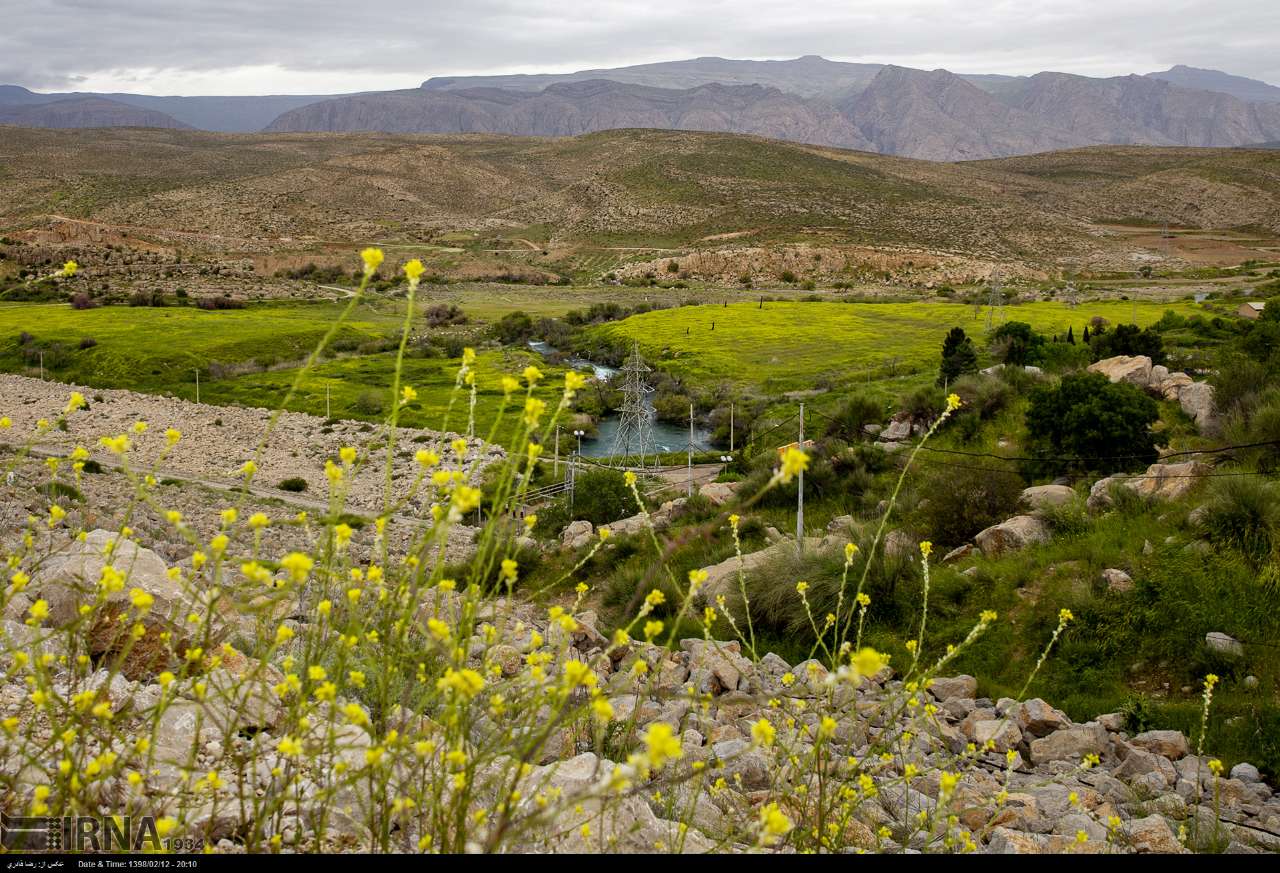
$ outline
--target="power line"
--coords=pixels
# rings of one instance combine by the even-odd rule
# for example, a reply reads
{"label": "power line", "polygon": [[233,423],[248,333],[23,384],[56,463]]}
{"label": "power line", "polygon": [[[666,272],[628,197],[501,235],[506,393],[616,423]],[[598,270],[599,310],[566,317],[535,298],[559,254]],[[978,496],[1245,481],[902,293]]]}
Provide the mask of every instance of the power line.
{"label": "power line", "polygon": [[[989,452],[971,452],[960,450],[939,448],[925,445],[919,447],[926,451],[970,457],[979,457],[1010,461],[1060,462],[1068,463],[1075,462],[1113,460],[1128,460],[1144,458],[1148,455],[1088,456],[1055,457],[1051,456],[1014,456],[1000,455]],[[1186,450],[1175,452],[1169,452],[1159,457],[1163,458],[1201,454],[1216,454],[1236,450],[1280,445],[1280,440],[1269,440],[1255,443],[1233,445],[1207,449]]]}
{"label": "power line", "polygon": [[[1180,479],[1185,478],[1192,479],[1238,477],[1247,476],[1268,476],[1268,473],[1241,471],[1236,472],[1193,474],[1129,474],[1117,473],[1103,478],[1131,480],[1152,479]],[[920,459],[916,462],[925,465],[1012,475],[1021,475],[1018,471],[1001,468],[959,464],[924,459]]]}

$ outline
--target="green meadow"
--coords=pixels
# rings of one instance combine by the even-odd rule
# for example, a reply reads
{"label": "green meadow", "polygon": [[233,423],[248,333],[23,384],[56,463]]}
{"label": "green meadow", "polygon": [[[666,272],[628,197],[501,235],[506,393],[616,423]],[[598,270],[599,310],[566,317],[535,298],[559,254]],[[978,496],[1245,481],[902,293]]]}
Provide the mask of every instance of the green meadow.
{"label": "green meadow", "polygon": [[[342,311],[344,304],[254,304],[242,309],[207,311],[191,306],[141,307],[107,306],[79,311],[66,304],[24,304],[0,305],[0,369],[22,373],[39,367],[39,351],[43,351],[46,377],[93,386],[194,396],[195,370],[207,371],[211,364],[273,366],[302,359],[312,351]],[[396,314],[361,306],[333,337],[339,344],[354,345],[391,336],[400,323]],[[24,352],[23,333],[32,337]],[[202,381],[210,378],[209,372],[201,372]]]}
{"label": "green meadow", "polygon": [[[987,323],[987,309],[958,303],[767,302],[683,307],[645,313],[595,328],[594,336],[610,344],[629,345],[637,341],[646,358],[671,373],[700,382],[725,380],[774,392],[812,388],[816,379],[852,380],[871,367],[882,372],[887,365],[935,367],[943,337],[952,326],[963,327],[981,346]],[[1043,334],[1065,333],[1070,326],[1078,339],[1091,318],[1099,316],[1111,323],[1153,324],[1169,309],[1187,316],[1204,310],[1189,302],[1148,302],[1104,301],[1069,307],[1061,302],[1039,302],[1004,307],[1004,320],[1027,322]]]}

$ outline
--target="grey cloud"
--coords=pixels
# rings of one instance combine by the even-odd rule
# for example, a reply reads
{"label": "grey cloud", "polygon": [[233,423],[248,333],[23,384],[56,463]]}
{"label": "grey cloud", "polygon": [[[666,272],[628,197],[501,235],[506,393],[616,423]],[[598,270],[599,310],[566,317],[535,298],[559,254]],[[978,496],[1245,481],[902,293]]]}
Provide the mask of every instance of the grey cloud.
{"label": "grey cloud", "polygon": [[[307,0],[165,0],[7,0],[0,37],[0,80],[39,89],[66,89],[131,71],[157,70],[138,90],[167,94],[184,75],[274,65],[309,76],[327,91],[353,90],[342,83],[382,76],[403,84],[438,75],[607,67],[704,55],[763,58],[818,54],[831,58],[947,68],[959,72],[1030,73],[1045,69],[1099,75],[1145,72],[1178,63],[1211,67],[1280,84],[1280,5],[1272,0],[1082,0],[1065,4],[1056,0],[945,2],[938,0],[828,0],[739,2],[670,0],[581,3],[545,0]],[[240,82],[239,93],[274,91],[270,78],[250,88]]]}

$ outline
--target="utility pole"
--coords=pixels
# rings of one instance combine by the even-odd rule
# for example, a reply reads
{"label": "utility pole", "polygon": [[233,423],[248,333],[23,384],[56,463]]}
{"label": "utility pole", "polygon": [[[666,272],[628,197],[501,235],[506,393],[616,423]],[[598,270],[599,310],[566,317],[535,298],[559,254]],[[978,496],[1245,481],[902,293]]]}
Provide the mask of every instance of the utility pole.
{"label": "utility pole", "polygon": [[43,373],[43,351],[40,351],[39,356],[40,361],[39,364],[39,371],[40,379],[42,382],[44,378]]}
{"label": "utility pole", "polygon": [[330,393],[330,385],[326,382],[326,419],[331,418]]}
{"label": "utility pole", "polygon": [[559,444],[560,434],[561,427],[557,425],[556,429],[553,468],[553,479],[558,481]]}
{"label": "utility pole", "polygon": [[734,451],[735,446],[734,425],[734,404],[731,400],[730,409],[730,454]]}
{"label": "utility pole", "polygon": [[693,484],[692,459],[694,440],[694,407],[691,402],[690,407],[689,430],[689,441],[687,449],[687,495],[691,497],[693,493]]}
{"label": "utility pole", "polygon": [[[796,529],[798,553],[803,554],[804,548],[804,505],[803,501],[804,483],[804,471],[801,467],[798,476],[798,495]],[[804,405],[801,401],[799,415],[799,430],[798,447],[799,451],[804,451]]]}
{"label": "utility pole", "polygon": [[195,371],[195,402],[198,404],[200,401],[199,371],[198,367]]}

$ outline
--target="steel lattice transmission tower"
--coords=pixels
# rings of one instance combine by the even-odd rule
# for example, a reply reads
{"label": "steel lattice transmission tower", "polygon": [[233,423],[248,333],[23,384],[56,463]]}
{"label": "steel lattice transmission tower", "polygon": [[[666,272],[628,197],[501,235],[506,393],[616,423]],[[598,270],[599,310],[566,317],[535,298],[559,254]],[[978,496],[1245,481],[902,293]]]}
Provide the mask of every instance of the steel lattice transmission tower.
{"label": "steel lattice transmission tower", "polygon": [[994,320],[1004,321],[1004,295],[1000,285],[1000,275],[998,269],[993,271],[990,285],[986,328],[989,333],[992,329]]}
{"label": "steel lattice transmission tower", "polygon": [[647,457],[653,450],[651,418],[651,406],[647,397],[654,390],[646,384],[646,375],[652,371],[643,361],[637,342],[630,357],[620,371],[623,377],[623,399],[619,423],[609,457],[610,466],[621,467],[645,467]]}

